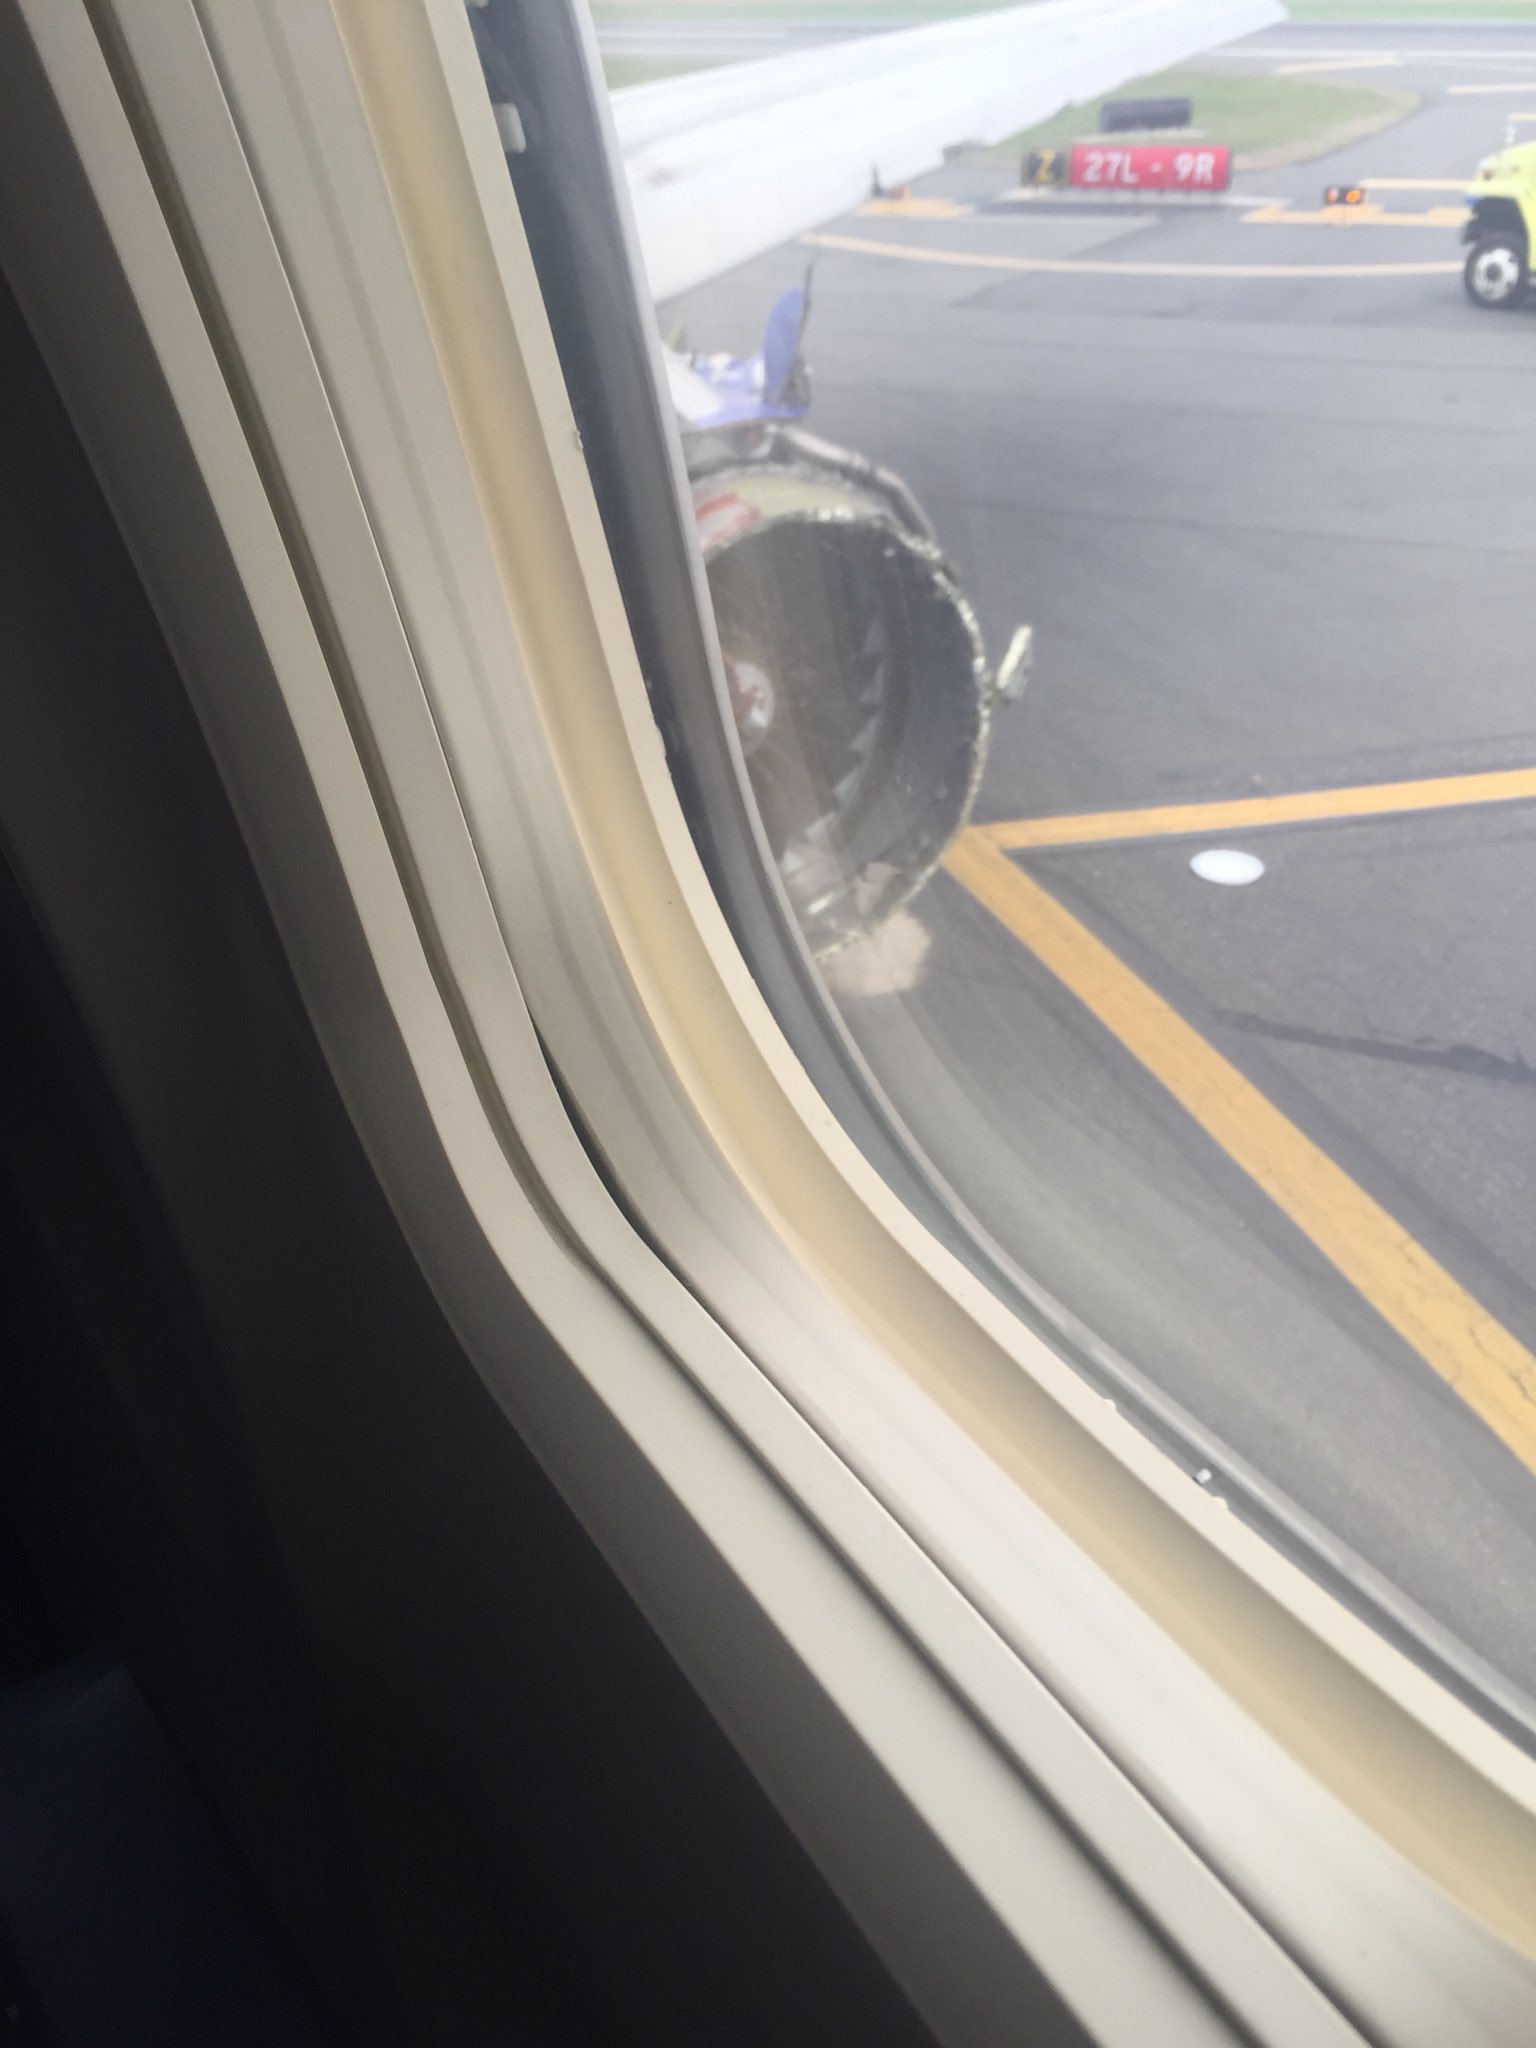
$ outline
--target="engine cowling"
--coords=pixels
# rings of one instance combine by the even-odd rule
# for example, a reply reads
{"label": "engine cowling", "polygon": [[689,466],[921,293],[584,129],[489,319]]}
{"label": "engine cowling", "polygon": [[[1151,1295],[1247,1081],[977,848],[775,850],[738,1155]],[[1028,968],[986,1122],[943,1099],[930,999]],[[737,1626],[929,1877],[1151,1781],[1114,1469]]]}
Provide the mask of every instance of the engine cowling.
{"label": "engine cowling", "polygon": [[764,829],[809,944],[821,956],[870,931],[922,887],[969,814],[985,760],[993,698],[985,651],[975,613],[905,487],[861,459],[800,435],[782,438],[765,458],[719,462],[692,478],[694,508],[738,732]]}

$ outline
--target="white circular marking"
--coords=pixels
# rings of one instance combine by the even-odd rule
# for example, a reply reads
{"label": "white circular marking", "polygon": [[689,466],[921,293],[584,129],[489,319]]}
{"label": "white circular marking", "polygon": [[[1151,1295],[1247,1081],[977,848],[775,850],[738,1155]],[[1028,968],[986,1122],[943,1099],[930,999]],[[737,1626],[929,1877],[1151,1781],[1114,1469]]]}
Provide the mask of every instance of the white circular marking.
{"label": "white circular marking", "polygon": [[1244,886],[1257,880],[1265,872],[1265,863],[1253,854],[1233,849],[1206,849],[1194,856],[1190,864],[1193,871],[1201,879],[1224,886]]}

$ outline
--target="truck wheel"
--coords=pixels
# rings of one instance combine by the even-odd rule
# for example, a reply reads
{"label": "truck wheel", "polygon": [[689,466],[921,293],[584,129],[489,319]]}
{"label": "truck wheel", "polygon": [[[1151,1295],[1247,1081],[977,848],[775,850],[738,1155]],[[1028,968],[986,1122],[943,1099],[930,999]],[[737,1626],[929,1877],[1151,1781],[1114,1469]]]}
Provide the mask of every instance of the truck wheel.
{"label": "truck wheel", "polygon": [[1509,309],[1524,296],[1529,280],[1528,260],[1525,245],[1504,232],[1480,238],[1468,254],[1463,275],[1467,294],[1474,304],[1485,309]]}

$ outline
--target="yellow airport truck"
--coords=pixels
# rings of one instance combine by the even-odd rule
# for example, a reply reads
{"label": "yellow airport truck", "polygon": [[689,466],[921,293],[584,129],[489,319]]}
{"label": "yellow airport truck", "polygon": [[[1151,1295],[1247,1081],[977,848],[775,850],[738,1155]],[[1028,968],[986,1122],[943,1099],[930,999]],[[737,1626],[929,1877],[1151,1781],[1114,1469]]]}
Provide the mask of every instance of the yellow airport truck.
{"label": "yellow airport truck", "polygon": [[1466,291],[1474,304],[1485,309],[1510,309],[1524,300],[1529,286],[1532,240],[1536,225],[1536,142],[1507,146],[1481,161],[1467,194],[1469,213],[1462,239],[1470,245],[1463,273]]}

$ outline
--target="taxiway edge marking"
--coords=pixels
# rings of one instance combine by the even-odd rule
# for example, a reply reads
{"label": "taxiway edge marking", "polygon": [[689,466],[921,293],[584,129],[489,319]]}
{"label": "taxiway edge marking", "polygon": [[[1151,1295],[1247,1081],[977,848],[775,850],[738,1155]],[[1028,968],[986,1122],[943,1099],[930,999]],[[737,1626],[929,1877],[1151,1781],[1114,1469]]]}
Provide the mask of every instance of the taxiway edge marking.
{"label": "taxiway edge marking", "polygon": [[964,832],[946,856],[945,867],[1132,1055],[1324,1255],[1340,1274],[1531,1470],[1536,1471],[1536,1359],[1412,1235],[1193,1027],[984,832]]}
{"label": "taxiway edge marking", "polygon": [[1536,801],[1536,767],[1472,772],[1389,783],[1348,786],[1230,799],[1198,800],[1181,804],[1029,818],[974,827],[1005,851],[1230,832],[1315,822],[1345,822],[1522,801]]}
{"label": "taxiway edge marking", "polygon": [[800,236],[801,244],[833,251],[913,262],[1029,274],[1089,275],[1185,279],[1279,280],[1459,275],[1463,267],[1461,260],[1404,262],[1295,264],[1139,262],[1128,260],[1018,257],[989,252],[967,252],[817,231]]}

